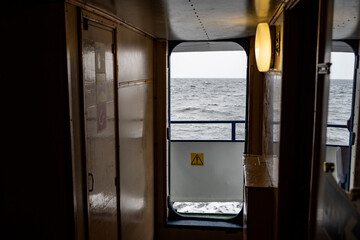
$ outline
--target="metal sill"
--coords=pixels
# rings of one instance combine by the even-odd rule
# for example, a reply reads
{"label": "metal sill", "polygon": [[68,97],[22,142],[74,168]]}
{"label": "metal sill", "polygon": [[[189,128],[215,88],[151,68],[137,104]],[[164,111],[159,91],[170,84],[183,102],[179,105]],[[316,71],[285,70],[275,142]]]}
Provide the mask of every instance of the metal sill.
{"label": "metal sill", "polygon": [[181,220],[171,220],[167,221],[167,226],[183,228],[203,228],[210,229],[208,228],[215,229],[213,228],[217,229],[238,230],[242,230],[243,226],[240,224],[230,222],[220,221],[197,220],[188,219],[185,219]]}

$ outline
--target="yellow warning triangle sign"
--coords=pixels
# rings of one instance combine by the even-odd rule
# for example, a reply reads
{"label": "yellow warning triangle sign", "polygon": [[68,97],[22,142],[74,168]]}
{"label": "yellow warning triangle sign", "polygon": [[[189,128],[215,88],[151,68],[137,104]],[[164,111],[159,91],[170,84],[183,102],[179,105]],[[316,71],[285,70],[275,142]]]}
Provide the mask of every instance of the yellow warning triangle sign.
{"label": "yellow warning triangle sign", "polygon": [[204,154],[202,153],[191,153],[191,165],[194,166],[203,166],[204,164]]}

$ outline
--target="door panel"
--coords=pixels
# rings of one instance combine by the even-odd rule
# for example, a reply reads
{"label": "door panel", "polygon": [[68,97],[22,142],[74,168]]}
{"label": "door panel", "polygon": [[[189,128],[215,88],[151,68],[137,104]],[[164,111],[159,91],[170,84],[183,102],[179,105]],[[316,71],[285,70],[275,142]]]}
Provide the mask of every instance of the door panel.
{"label": "door panel", "polygon": [[117,225],[118,211],[117,188],[115,184],[116,170],[116,147],[114,103],[114,54],[112,53],[113,35],[113,30],[92,22],[85,19],[86,24],[83,31],[83,84],[84,106],[85,135],[86,147],[86,164],[88,212],[88,223],[89,239],[118,239]]}

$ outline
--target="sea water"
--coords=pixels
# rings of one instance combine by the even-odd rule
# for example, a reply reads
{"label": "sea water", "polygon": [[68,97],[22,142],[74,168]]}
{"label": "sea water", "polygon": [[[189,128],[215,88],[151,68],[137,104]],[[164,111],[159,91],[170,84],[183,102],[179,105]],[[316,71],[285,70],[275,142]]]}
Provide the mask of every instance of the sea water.
{"label": "sea water", "polygon": [[[246,114],[246,79],[241,79],[229,78],[225,79],[193,78],[177,78],[171,80],[170,91],[171,121],[221,120],[245,120]],[[352,97],[353,80],[331,79],[330,84],[328,118],[328,123],[333,124],[346,125],[347,120],[350,116]],[[231,124],[227,123],[217,124],[211,123],[206,124],[171,124],[171,140],[231,140]],[[204,203],[174,203],[174,208],[178,211],[184,213],[238,213],[243,205],[235,202],[227,203],[216,203],[212,202]],[[349,141],[349,131],[345,128],[333,128],[327,127],[327,144],[340,145],[348,145]],[[245,125],[242,123],[236,123],[236,140],[245,140]]]}
{"label": "sea water", "polygon": [[[246,98],[246,79],[196,79],[188,78],[186,79],[172,79],[171,84],[171,121],[184,120],[245,120]],[[216,124],[212,123],[209,124],[172,124],[171,129],[171,135],[172,139],[183,140],[231,140],[231,123]],[[237,132],[236,131],[237,139],[244,140],[245,136],[244,131],[245,125],[239,122],[236,126]]]}
{"label": "sea water", "polygon": [[[246,79],[234,79],[184,78],[182,79],[178,78],[171,81],[171,96],[170,100],[171,106],[171,121],[191,120],[193,121],[200,120],[245,120],[246,102]],[[330,83],[328,124],[334,124],[345,125],[350,116],[353,80],[331,79]],[[227,123],[216,124],[212,123],[205,124],[172,124],[171,129],[171,136],[173,140],[231,140],[231,124]],[[342,145],[348,145],[349,139],[349,133],[347,129],[335,128],[329,127],[327,130],[327,144]],[[236,136],[238,140],[244,140],[245,136],[244,132],[245,126],[243,123],[236,123]]]}

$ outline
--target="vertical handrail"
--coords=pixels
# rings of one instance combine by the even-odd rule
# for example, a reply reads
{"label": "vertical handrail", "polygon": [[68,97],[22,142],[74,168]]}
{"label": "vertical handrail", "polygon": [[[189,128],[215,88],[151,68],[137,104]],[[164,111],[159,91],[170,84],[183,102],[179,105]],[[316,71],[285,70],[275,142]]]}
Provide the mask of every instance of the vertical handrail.
{"label": "vertical handrail", "polygon": [[231,135],[232,141],[235,141],[236,135],[236,124],[237,123],[233,122],[231,124],[231,132],[232,134]]}

